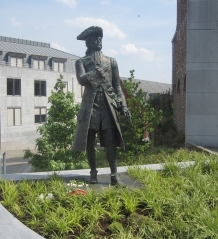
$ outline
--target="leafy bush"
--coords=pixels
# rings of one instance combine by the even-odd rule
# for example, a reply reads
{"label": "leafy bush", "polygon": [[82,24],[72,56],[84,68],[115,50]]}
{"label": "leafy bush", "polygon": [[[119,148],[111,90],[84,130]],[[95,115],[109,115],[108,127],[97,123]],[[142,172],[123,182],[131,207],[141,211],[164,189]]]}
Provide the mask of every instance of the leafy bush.
{"label": "leafy bush", "polygon": [[132,124],[126,121],[124,117],[121,116],[121,127],[126,146],[126,150],[124,151],[119,150],[119,156],[125,158],[133,156],[139,158],[149,147],[149,143],[147,144],[142,141],[142,137],[145,130],[151,132],[154,130],[154,126],[160,122],[161,118],[161,110],[156,111],[150,105],[146,99],[145,100],[145,95],[143,91],[140,87],[140,82],[137,83],[133,81],[134,77],[134,70],[131,70],[130,73],[131,74],[128,80],[123,80],[123,87],[127,94],[127,104],[132,116]]}
{"label": "leafy bush", "polygon": [[63,77],[61,74],[54,87],[55,91],[52,91],[51,95],[48,99],[48,101],[51,105],[47,112],[47,116],[46,123],[38,127],[37,131],[40,133],[40,137],[36,139],[36,148],[38,152],[36,154],[32,153],[29,149],[24,150],[24,158],[31,158],[30,163],[34,168],[35,170],[42,171],[65,170],[79,168],[89,168],[87,161],[85,159],[86,157],[84,152],[77,152],[72,149],[72,145],[75,132],[76,124],[76,116],[79,108],[79,104],[75,103],[74,94],[70,92],[64,93],[64,89],[66,85],[63,81]]}

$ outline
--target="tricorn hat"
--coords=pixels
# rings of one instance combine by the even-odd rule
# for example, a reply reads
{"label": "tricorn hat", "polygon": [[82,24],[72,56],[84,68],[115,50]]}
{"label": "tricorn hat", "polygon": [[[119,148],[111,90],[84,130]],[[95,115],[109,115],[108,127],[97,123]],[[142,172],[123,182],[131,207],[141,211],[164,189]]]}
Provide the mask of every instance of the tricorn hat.
{"label": "tricorn hat", "polygon": [[96,26],[92,26],[90,27],[85,30],[80,34],[77,36],[77,40],[82,40],[86,41],[89,36],[95,34],[101,36],[99,37],[103,37],[103,29],[100,27]]}

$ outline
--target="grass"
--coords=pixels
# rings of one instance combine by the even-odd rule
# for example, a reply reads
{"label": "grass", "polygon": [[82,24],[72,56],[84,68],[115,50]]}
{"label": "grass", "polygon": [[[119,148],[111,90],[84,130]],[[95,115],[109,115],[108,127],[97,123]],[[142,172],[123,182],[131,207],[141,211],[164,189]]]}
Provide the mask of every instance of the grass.
{"label": "grass", "polygon": [[[213,155],[207,155],[195,152],[188,152],[184,150],[170,152],[163,158],[168,162],[162,171],[158,172],[140,169],[137,165],[129,168],[128,173],[134,177],[142,183],[143,187],[138,189],[120,188],[115,188],[111,187],[100,192],[96,192],[88,188],[85,195],[70,195],[61,177],[53,176],[50,180],[42,181],[23,181],[18,183],[0,180],[0,200],[5,207],[22,222],[35,231],[47,239],[72,239],[76,238],[87,239],[99,238],[134,239],[150,238],[159,239],[163,238],[188,239],[214,239],[218,238],[218,157]],[[195,165],[181,169],[174,162],[195,160]],[[39,198],[40,194],[46,195],[51,193],[54,195],[54,199]]]}
{"label": "grass", "polygon": [[[144,155],[136,156],[132,157],[130,156],[123,158],[125,157],[118,157],[118,158],[117,162],[118,166],[125,166],[136,165],[151,164],[164,163],[170,161],[177,161],[177,162],[193,160],[194,157],[195,159],[195,151],[189,152],[185,149],[183,149],[177,150],[173,148],[161,147],[154,147],[156,148],[149,149],[145,151]],[[101,148],[97,150],[96,157],[96,163],[98,168],[104,167],[108,167],[108,163],[106,157],[105,152],[103,148]]]}
{"label": "grass", "polygon": [[[137,155],[131,156],[127,156],[119,155],[119,153],[116,154],[118,154],[117,158],[117,165],[119,166],[140,165],[147,164],[164,163],[169,157],[169,155],[175,155],[175,157],[178,157],[178,161],[184,160],[182,156],[180,158],[181,154],[187,153],[187,152],[184,148],[181,152],[173,148],[161,147],[154,147],[156,148],[146,150],[144,154],[143,155],[135,156]],[[96,162],[97,168],[109,167],[109,165],[106,156],[106,152],[104,148],[99,148],[99,146],[96,150]],[[74,164],[73,169],[89,169],[89,165],[87,159],[86,159],[79,161]],[[50,171],[52,170],[41,166],[40,167],[33,167],[33,172],[41,172]],[[56,169],[56,166],[55,168],[56,172],[57,171],[62,169]],[[185,156],[184,158],[188,158],[190,156]],[[179,152],[180,156],[178,153]]]}

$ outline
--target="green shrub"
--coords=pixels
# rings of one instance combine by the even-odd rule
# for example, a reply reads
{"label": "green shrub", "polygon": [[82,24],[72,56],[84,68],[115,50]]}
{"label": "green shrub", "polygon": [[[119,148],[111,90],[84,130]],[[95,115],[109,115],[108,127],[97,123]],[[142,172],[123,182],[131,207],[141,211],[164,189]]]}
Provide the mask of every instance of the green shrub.
{"label": "green shrub", "polygon": [[118,153],[120,158],[124,157],[125,158],[134,156],[133,157],[137,158],[144,154],[145,151],[149,148],[150,144],[147,144],[142,141],[143,134],[145,130],[152,132],[154,128],[154,125],[158,124],[161,118],[161,111],[155,111],[153,107],[152,108],[146,99],[143,91],[140,87],[140,82],[137,83],[133,81],[134,77],[134,70],[130,70],[130,77],[122,82],[123,87],[127,94],[127,105],[131,113],[132,119],[132,123],[128,122],[124,117],[120,117],[121,124],[121,128],[126,147],[126,151],[119,150]]}
{"label": "green shrub", "polygon": [[72,145],[74,137],[76,125],[76,116],[79,108],[79,104],[75,103],[74,94],[70,92],[64,93],[64,89],[66,85],[63,81],[63,77],[61,74],[54,87],[54,91],[52,91],[51,95],[48,99],[48,101],[51,105],[47,112],[47,117],[46,121],[43,125],[39,126],[37,130],[40,135],[40,137],[36,139],[36,145],[37,153],[33,153],[28,149],[24,150],[24,158],[31,158],[30,163],[36,171],[43,171],[66,170],[80,168],[87,168],[89,164],[85,163],[86,156],[84,152],[77,152],[72,149]]}

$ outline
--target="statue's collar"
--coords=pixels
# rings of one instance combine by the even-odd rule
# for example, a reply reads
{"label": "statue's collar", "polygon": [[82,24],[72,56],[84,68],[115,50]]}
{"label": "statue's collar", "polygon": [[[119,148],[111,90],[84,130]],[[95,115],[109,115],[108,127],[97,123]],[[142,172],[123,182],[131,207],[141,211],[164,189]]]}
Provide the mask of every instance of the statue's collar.
{"label": "statue's collar", "polygon": [[99,64],[100,66],[102,57],[102,52],[100,51],[93,51],[95,52],[87,53],[86,56],[90,56],[95,64],[98,65]]}

